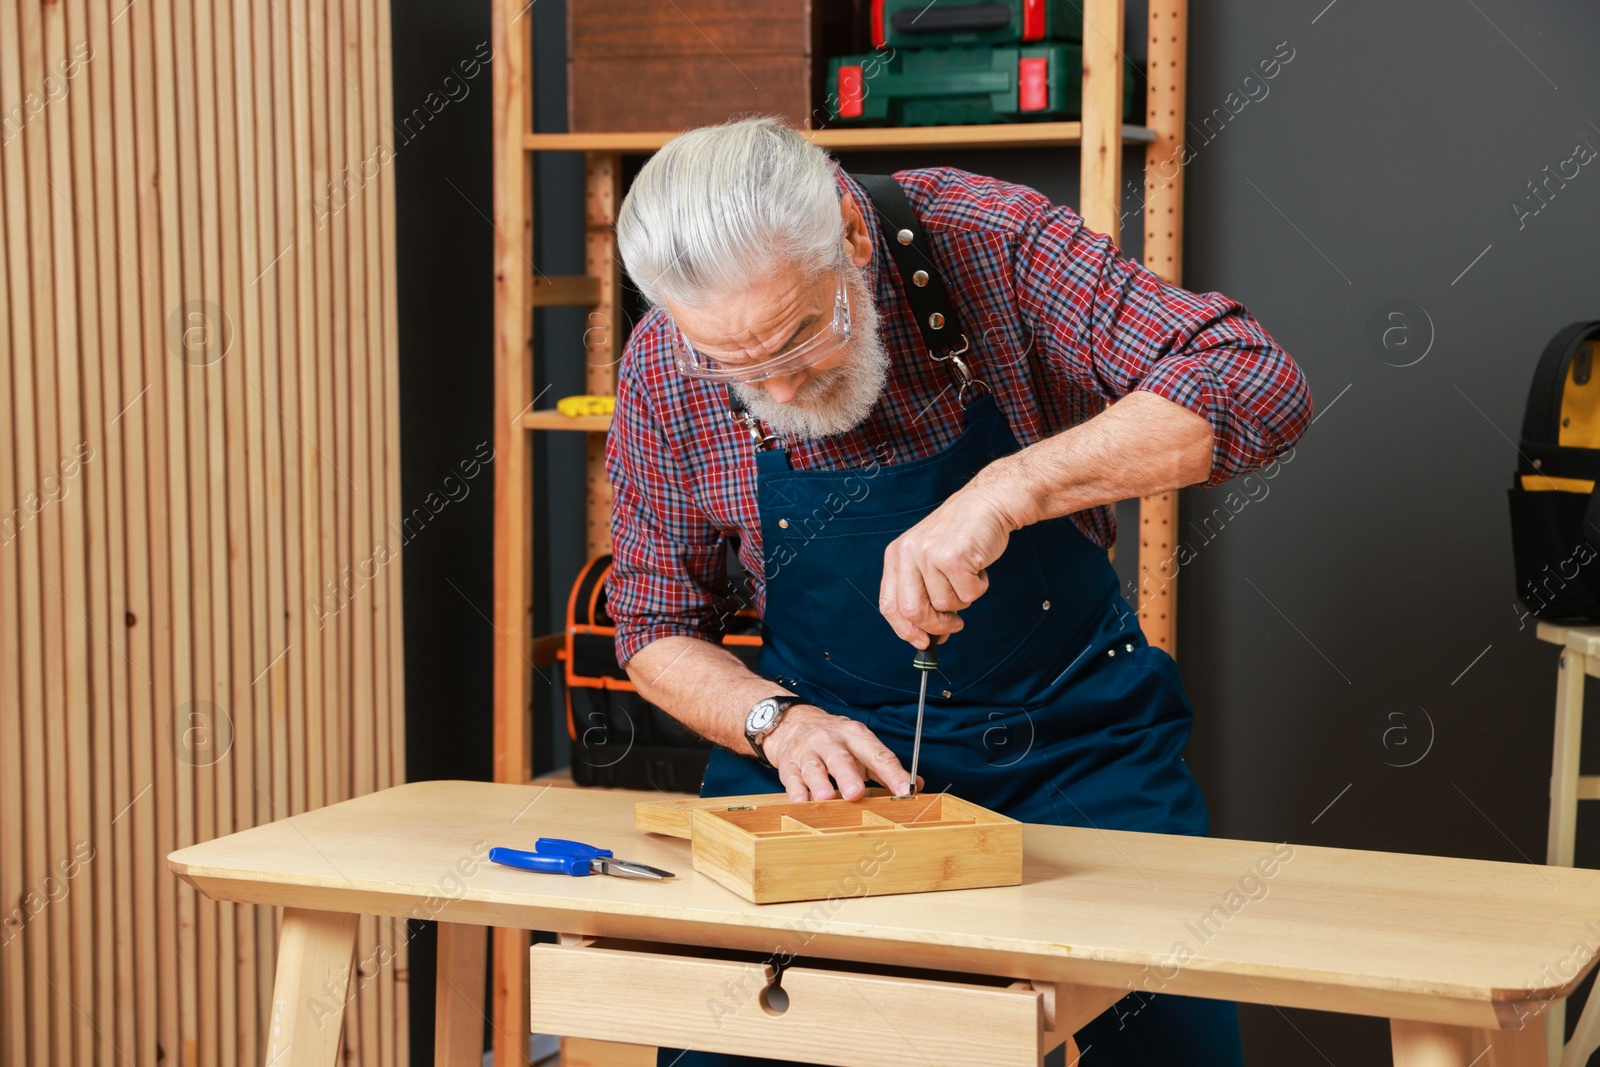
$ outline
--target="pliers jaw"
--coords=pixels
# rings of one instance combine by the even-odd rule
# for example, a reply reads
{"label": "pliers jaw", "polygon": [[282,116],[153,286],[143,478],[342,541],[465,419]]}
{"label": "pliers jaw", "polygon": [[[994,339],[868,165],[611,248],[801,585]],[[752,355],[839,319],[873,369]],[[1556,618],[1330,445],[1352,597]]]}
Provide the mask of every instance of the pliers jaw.
{"label": "pliers jaw", "polygon": [[672,873],[652,866],[632,861],[596,857],[591,860],[591,868],[594,873],[602,873],[615,876],[654,880],[662,880],[674,877]]}

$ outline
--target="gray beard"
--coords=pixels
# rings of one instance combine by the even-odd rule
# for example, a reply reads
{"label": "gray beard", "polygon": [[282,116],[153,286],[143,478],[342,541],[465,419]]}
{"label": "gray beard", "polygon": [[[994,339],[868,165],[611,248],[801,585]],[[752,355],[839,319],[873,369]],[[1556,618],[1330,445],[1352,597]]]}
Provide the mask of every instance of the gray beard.
{"label": "gray beard", "polygon": [[780,436],[814,439],[843,434],[861,425],[871,412],[886,383],[890,359],[879,333],[879,316],[865,279],[865,271],[858,268],[849,285],[854,334],[844,364],[833,370],[813,375],[789,403],[778,402],[756,383],[732,383],[733,391],[752,413]]}

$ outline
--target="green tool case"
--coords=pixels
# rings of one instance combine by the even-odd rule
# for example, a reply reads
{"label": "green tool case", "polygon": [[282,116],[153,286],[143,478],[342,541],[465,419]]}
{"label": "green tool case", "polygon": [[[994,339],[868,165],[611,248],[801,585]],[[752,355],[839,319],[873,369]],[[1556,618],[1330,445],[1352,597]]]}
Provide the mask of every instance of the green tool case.
{"label": "green tool case", "polygon": [[[1081,114],[1082,54],[1079,44],[1049,44],[979,48],[945,48],[837,57],[831,61],[828,102],[831,117],[843,123],[896,126],[971,125],[1044,119],[1059,120],[1075,118]],[[1130,121],[1135,111],[1136,75],[1131,61],[1125,67],[1123,121]]]}
{"label": "green tool case", "polygon": [[1082,36],[1082,12],[1075,0],[995,0],[988,2],[930,4],[927,0],[874,0],[871,13],[871,30],[875,48],[919,48],[981,45],[985,46],[1054,41],[1080,41]]}

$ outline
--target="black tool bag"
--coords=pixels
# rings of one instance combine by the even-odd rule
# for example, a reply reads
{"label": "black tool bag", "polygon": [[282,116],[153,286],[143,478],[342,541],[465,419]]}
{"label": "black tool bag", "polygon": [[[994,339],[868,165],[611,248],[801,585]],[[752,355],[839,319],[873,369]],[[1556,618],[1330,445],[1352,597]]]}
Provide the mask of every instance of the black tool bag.
{"label": "black tool bag", "polygon": [[[642,698],[617,661],[615,650],[615,624],[606,610],[606,584],[613,560],[609,554],[592,558],[579,574],[569,598],[564,659],[567,724],[572,743],[571,770],[575,784],[698,794],[712,745],[690,731],[664,711]],[[729,612],[724,645],[753,668],[761,644],[758,619],[747,609]]]}
{"label": "black tool bag", "polygon": [[1518,469],[1509,494],[1518,596],[1532,615],[1542,619],[1600,622],[1600,493],[1595,492],[1600,476],[1600,320],[1570,325],[1553,338],[1542,353],[1529,394],[1519,448]]}

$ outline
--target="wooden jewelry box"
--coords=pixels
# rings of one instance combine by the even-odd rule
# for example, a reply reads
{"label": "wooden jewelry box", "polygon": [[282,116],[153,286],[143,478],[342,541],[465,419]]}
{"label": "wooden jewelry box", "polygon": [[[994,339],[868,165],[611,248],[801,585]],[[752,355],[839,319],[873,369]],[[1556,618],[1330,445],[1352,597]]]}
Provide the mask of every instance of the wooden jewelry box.
{"label": "wooden jewelry box", "polygon": [[883,789],[870,789],[865,799],[791,802],[785,793],[640,802],[636,805],[635,828],[691,840],[694,868],[753,903],[766,903],[1011,885],[1022,882],[1022,823],[945,793],[896,798]]}

